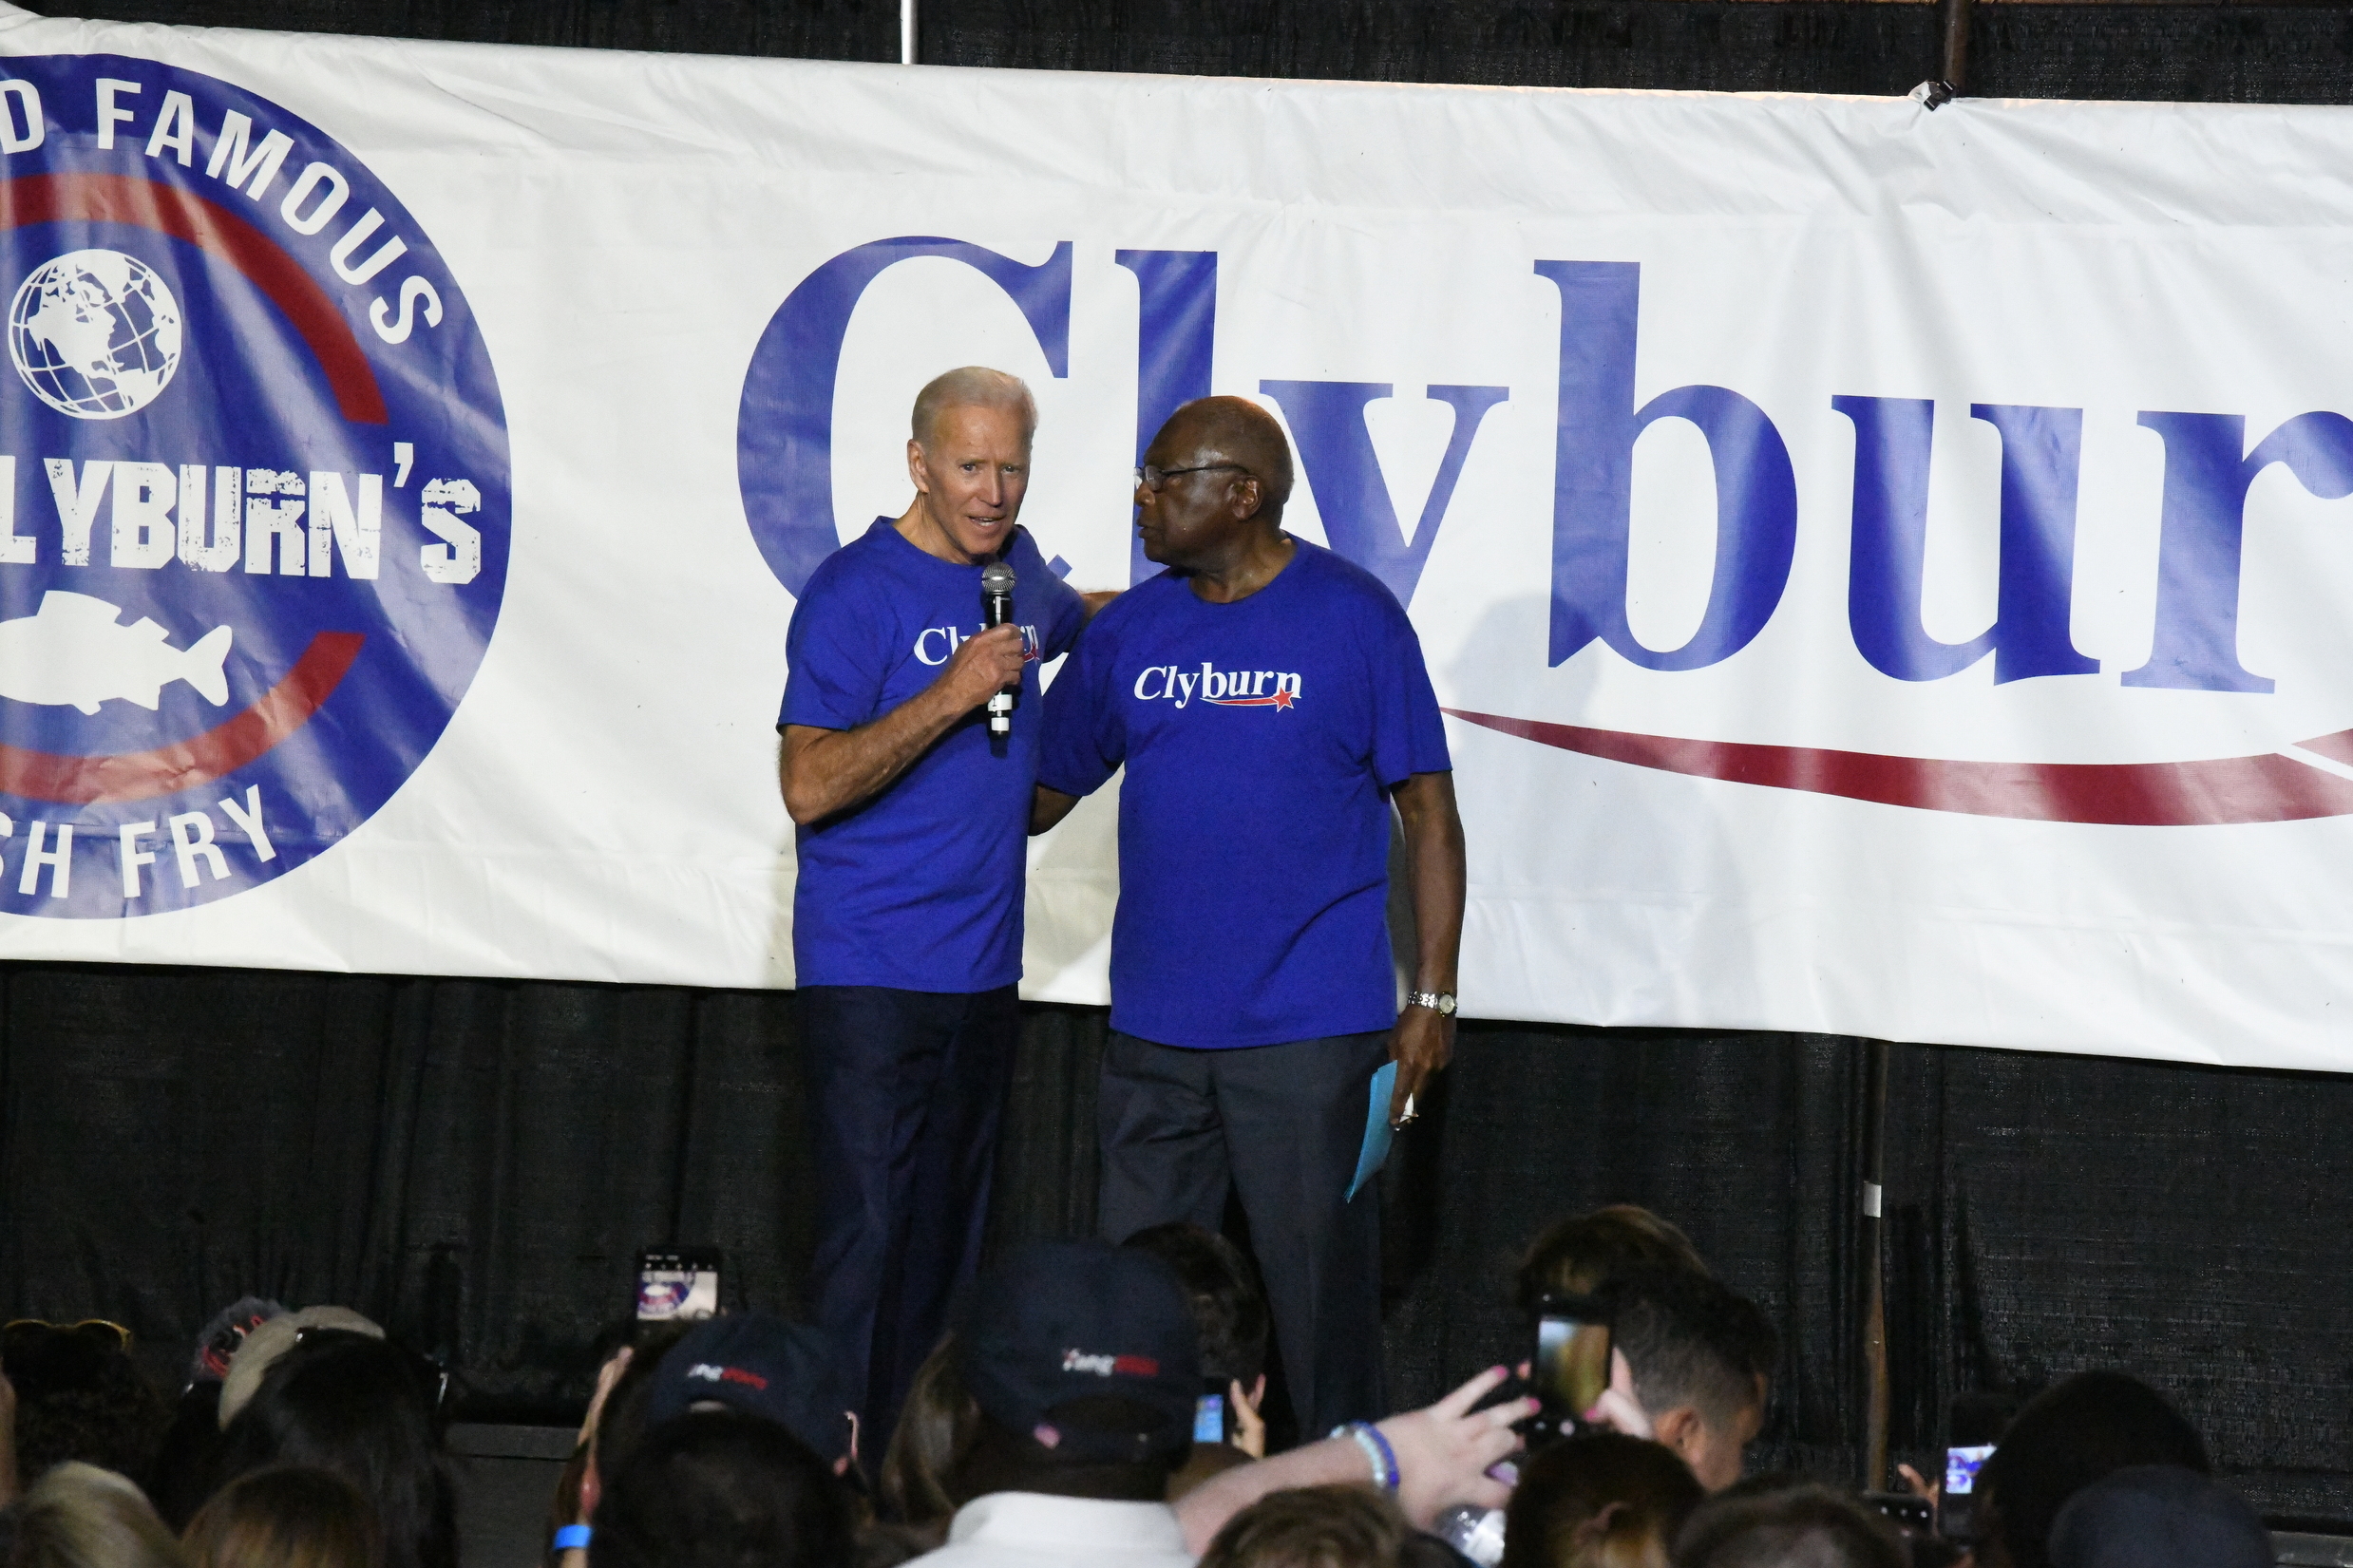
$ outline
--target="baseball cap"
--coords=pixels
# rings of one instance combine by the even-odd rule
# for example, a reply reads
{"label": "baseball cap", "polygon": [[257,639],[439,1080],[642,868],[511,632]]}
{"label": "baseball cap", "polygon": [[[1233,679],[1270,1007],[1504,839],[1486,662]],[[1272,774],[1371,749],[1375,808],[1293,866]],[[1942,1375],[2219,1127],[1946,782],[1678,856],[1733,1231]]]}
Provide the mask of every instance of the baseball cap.
{"label": "baseball cap", "polygon": [[850,1456],[849,1393],[843,1375],[843,1358],[828,1335],[814,1327],[788,1322],[772,1313],[758,1312],[712,1317],[697,1324],[666,1353],[654,1372],[646,1408],[648,1429],[710,1402],[784,1427],[829,1464]]}
{"label": "baseball cap", "polygon": [[1095,1241],[1031,1242],[977,1280],[958,1340],[965,1384],[984,1414],[998,1425],[1077,1460],[1137,1462],[1189,1442],[1200,1384],[1196,1330],[1187,1296],[1172,1269],[1156,1256]]}
{"label": "baseball cap", "polygon": [[305,1330],[318,1330],[355,1333],[383,1340],[386,1331],[351,1309],[335,1306],[319,1306],[269,1317],[250,1327],[227,1363],[219,1404],[218,1424],[224,1430],[255,1395],[269,1369],[292,1350]]}
{"label": "baseball cap", "polygon": [[2119,1470],[2078,1491],[2060,1510],[2052,1528],[2048,1550],[2055,1568],[2268,1568],[2275,1561],[2271,1540],[2261,1519],[2248,1502],[2210,1479],[2179,1465],[2143,1465]]}

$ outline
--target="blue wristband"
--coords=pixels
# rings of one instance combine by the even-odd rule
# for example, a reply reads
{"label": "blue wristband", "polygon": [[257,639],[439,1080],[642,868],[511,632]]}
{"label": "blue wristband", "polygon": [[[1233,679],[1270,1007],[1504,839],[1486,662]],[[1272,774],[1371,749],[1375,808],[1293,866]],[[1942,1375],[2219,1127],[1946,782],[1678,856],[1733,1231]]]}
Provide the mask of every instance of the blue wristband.
{"label": "blue wristband", "polygon": [[1356,1442],[1368,1459],[1376,1484],[1384,1492],[1394,1495],[1399,1490],[1401,1477],[1394,1449],[1384,1435],[1369,1423],[1354,1422],[1336,1427],[1330,1435],[1334,1438],[1347,1437]]}
{"label": "blue wristband", "polygon": [[588,1549],[592,1539],[592,1527],[584,1523],[577,1523],[559,1528],[554,1534],[553,1548],[559,1552],[574,1549]]}

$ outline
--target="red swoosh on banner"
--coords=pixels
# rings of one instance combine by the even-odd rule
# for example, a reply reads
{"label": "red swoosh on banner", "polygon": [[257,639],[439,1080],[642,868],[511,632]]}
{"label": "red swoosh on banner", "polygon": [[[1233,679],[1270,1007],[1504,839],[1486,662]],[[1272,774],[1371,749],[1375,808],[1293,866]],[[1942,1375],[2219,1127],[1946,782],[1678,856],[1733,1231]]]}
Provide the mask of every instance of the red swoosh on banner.
{"label": "red swoosh on banner", "polygon": [[[1849,798],[1919,809],[2022,820],[2113,825],[2167,826],[2241,824],[2353,815],[2353,782],[2277,753],[2159,763],[2106,764],[2007,763],[1891,756],[1840,750],[1675,738],[1568,726],[1448,708],[1446,712],[1468,722],[1565,750],[1690,776]],[[2353,762],[2353,729],[2301,743],[2302,747],[2340,762]]]}
{"label": "red swoosh on banner", "polygon": [[0,231],[49,221],[112,222],[145,228],[184,241],[235,268],[276,305],[302,336],[324,372],[345,420],[383,425],[389,419],[379,383],[348,321],[326,293],[283,248],[244,217],[202,197],[155,181],[111,174],[81,173],[28,176],[0,182]]}
{"label": "red swoosh on banner", "polygon": [[202,735],[151,750],[103,756],[63,755],[0,746],[0,792],[26,799],[78,805],[159,798],[206,784],[261,757],[306,723],[337,689],[359,652],[365,633],[317,633],[289,673],[252,706]]}

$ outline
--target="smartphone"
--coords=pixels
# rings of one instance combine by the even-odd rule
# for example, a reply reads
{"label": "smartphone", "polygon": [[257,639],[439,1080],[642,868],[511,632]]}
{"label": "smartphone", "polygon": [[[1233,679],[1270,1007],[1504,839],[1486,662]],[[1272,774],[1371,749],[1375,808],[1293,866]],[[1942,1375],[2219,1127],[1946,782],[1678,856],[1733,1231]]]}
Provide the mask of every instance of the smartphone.
{"label": "smartphone", "polygon": [[1528,1382],[1541,1408],[1522,1429],[1531,1450],[1576,1433],[1583,1417],[1608,1389],[1611,1372],[1611,1335],[1604,1310],[1589,1296],[1548,1296],[1541,1305]]}
{"label": "smartphone", "polygon": [[1951,1540],[1966,1541],[1974,1539],[1974,1493],[1979,1471],[1996,1448],[1991,1443],[1947,1446],[1945,1470],[1939,1504],[1939,1533]]}
{"label": "smartphone", "polygon": [[1218,1445],[1229,1441],[1225,1394],[1221,1391],[1205,1391],[1198,1397],[1192,1441],[1198,1445]]}
{"label": "smartphone", "polygon": [[716,1248],[649,1248],[640,1254],[636,1277],[635,1313],[639,1321],[709,1318],[718,1313],[721,1255]]}

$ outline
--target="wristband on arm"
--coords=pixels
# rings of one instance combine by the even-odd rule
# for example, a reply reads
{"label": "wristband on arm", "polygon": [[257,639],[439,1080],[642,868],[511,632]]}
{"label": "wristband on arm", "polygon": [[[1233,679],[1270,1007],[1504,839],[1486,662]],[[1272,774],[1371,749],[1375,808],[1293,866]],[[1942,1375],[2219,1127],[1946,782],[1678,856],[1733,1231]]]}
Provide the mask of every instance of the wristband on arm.
{"label": "wristband on arm", "polygon": [[553,1536],[553,1549],[559,1552],[575,1549],[587,1549],[590,1545],[593,1533],[591,1526],[583,1522],[560,1527]]}
{"label": "wristband on arm", "polygon": [[1344,1436],[1353,1439],[1364,1453],[1371,1466],[1375,1483],[1384,1492],[1394,1496],[1398,1492],[1401,1476],[1394,1449],[1385,1436],[1372,1424],[1353,1421],[1335,1428],[1330,1436],[1337,1439]]}

